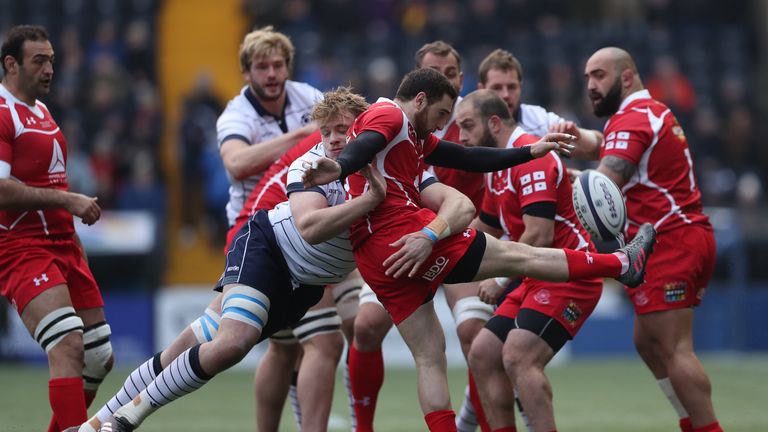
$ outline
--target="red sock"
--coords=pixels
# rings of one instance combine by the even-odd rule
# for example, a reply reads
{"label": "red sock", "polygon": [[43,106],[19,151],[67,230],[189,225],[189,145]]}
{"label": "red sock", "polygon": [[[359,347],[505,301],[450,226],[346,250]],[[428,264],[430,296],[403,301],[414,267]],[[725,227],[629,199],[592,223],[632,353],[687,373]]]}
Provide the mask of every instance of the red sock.
{"label": "red sock", "polygon": [[568,280],[575,280],[598,277],[618,277],[621,273],[622,265],[618,257],[612,254],[608,254],[590,253],[568,249],[564,249],[567,261],[569,273]]}
{"label": "red sock", "polygon": [[60,432],[61,430],[58,426],[57,421],[56,423],[56,418],[57,417],[53,416],[50,423],[48,428],[48,432]]}
{"label": "red sock", "polygon": [[49,400],[54,413],[55,422],[60,429],[65,429],[72,426],[78,426],[87,421],[87,414],[83,386],[83,379],[80,377],[68,377],[66,378],[57,378],[49,380]]}
{"label": "red sock", "polygon": [[692,423],[689,417],[684,417],[686,418],[681,418],[679,421],[679,426],[681,431],[684,432],[692,432],[694,431]]}
{"label": "red sock", "polygon": [[479,396],[475,382],[471,373],[471,371],[468,371],[469,383],[469,397],[475,411],[478,424],[480,427],[482,432],[491,432],[491,429],[484,414]]}
{"label": "red sock", "polygon": [[455,422],[455,414],[453,410],[439,410],[428,413],[424,417],[430,432],[456,432],[457,428]]}
{"label": "red sock", "polygon": [[351,390],[354,400],[354,409],[356,417],[357,427],[356,432],[372,432],[377,398],[384,380],[384,372],[383,355],[381,350],[370,352],[359,352],[353,343],[349,350],[348,370]]}
{"label": "red sock", "polygon": [[499,428],[492,431],[493,432],[517,432],[517,430],[515,426],[504,426],[506,427]]}
{"label": "red sock", "polygon": [[707,425],[696,428],[693,428],[693,432],[723,432],[723,429],[720,427],[719,422],[715,421],[715,422]]}

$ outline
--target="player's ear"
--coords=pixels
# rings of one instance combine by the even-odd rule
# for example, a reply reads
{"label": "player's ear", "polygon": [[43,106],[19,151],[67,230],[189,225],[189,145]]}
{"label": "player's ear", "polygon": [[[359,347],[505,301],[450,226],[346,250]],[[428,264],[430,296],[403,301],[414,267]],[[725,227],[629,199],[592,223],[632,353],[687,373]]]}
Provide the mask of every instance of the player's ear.
{"label": "player's ear", "polygon": [[627,68],[622,71],[621,75],[622,87],[627,88],[631,86],[633,84],[635,75],[633,71],[632,70]]}
{"label": "player's ear", "polygon": [[491,115],[488,120],[487,122],[487,126],[491,132],[491,133],[495,134],[498,133],[502,123],[500,117],[496,115]]}
{"label": "player's ear", "polygon": [[428,101],[427,96],[425,92],[418,92],[414,99],[415,105],[415,106],[418,112],[420,112],[424,110],[427,106],[428,105]]}

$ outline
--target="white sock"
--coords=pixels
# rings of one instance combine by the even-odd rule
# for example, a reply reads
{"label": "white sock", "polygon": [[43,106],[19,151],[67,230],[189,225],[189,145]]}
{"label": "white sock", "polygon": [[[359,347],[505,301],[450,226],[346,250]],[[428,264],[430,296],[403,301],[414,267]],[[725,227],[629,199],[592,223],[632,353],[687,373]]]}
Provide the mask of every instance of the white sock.
{"label": "white sock", "polygon": [[204,372],[201,367],[198,354],[200,345],[196,346],[184,352],[175,359],[151,382],[147,386],[132,402],[119,408],[115,414],[128,420],[134,427],[138,427],[146,417],[161,407],[177,399],[198,389],[208,382],[212,377]]}
{"label": "white sock", "polygon": [[685,418],[689,417],[689,416],[685,408],[683,407],[672,386],[670,379],[667,377],[662,379],[656,380],[659,386],[675,410],[680,419]]}
{"label": "white sock", "polygon": [[614,252],[613,254],[618,258],[621,264],[621,270],[620,274],[625,274],[628,270],[630,265],[628,256],[622,252]]}
{"label": "white sock", "polygon": [[478,424],[475,410],[472,404],[469,394],[469,386],[466,386],[464,394],[464,401],[457,417],[456,418],[456,424],[458,432],[472,432],[476,431]]}
{"label": "white sock", "polygon": [[298,370],[292,370],[292,378],[288,393],[291,405],[295,420],[299,430],[301,430],[301,409],[298,397],[297,386],[298,374]]}
{"label": "white sock", "polygon": [[351,385],[349,374],[348,355],[347,356],[347,361],[344,362],[344,366],[343,370],[344,376],[344,381],[347,397],[348,395],[348,404],[350,419],[351,431],[355,432],[357,428],[356,417],[354,406],[354,398],[352,394]]}
{"label": "white sock", "polygon": [[[149,359],[129,374],[122,387],[107,403],[100,408],[94,417],[98,418],[99,424],[104,421],[122,406],[129,403],[135,397],[151,382],[155,379],[157,375],[162,369],[160,362],[160,355],[159,353]],[[91,432],[82,429],[78,432]]]}

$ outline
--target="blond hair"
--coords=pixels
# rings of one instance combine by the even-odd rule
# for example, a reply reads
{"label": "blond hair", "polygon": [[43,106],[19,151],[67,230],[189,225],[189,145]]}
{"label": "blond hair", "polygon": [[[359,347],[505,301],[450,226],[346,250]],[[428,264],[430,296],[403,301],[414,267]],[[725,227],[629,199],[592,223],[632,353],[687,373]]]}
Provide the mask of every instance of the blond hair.
{"label": "blond hair", "polygon": [[511,52],[501,49],[496,49],[487,56],[481,63],[479,67],[479,75],[480,81],[484,86],[487,81],[488,72],[493,69],[504,71],[504,72],[513,70],[517,72],[519,81],[522,81],[523,77],[522,67],[520,63]]}
{"label": "blond hair", "polygon": [[241,70],[245,72],[249,70],[254,56],[262,57],[267,56],[275,52],[281,53],[285,59],[287,67],[290,71],[294,55],[295,49],[291,41],[285,34],[275,31],[272,26],[267,26],[248,33],[244,38],[239,52]]}
{"label": "blond hair", "polygon": [[323,123],[336,116],[348,113],[355,118],[368,109],[369,105],[363,97],[353,92],[351,87],[339,87],[331,91],[328,91],[323,94],[323,100],[315,104],[312,111],[312,119],[319,123]]}

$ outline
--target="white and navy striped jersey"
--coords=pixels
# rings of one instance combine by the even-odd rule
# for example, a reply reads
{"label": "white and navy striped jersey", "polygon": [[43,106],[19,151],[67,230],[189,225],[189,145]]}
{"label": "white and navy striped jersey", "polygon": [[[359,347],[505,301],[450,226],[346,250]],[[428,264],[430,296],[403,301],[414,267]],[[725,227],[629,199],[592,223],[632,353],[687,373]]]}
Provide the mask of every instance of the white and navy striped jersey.
{"label": "white and navy striped jersey", "polygon": [[549,132],[549,128],[551,125],[565,121],[565,119],[554,113],[548,111],[543,107],[536,105],[521,104],[518,115],[517,121],[518,125],[526,132],[535,136],[542,137]]}
{"label": "white and navy striped jersey", "polygon": [[[300,235],[291,212],[289,202],[286,201],[278,205],[268,213],[277,241],[294,279],[301,284],[322,285],[340,282],[356,267],[347,231],[329,240],[313,245],[306,242]],[[328,184],[304,189],[301,179],[305,169],[302,164],[306,161],[310,163],[326,155],[321,142],[291,164],[287,177],[287,193],[319,193],[327,198],[328,207],[344,203],[346,192],[342,183],[338,180]]]}
{"label": "white and navy striped jersey", "polygon": [[[217,138],[219,147],[226,141],[233,138],[239,139],[251,145],[257,145],[262,142],[270,140],[290,131],[297,129],[309,123],[312,109],[315,103],[322,99],[322,92],[307,84],[288,80],[285,85],[286,101],[282,118],[276,118],[262,107],[247,85],[241,90],[240,94],[232,99],[218,119],[217,124]],[[241,210],[248,195],[261,178],[262,173],[241,180],[237,180],[227,173],[230,183],[229,195],[230,199],[226,207],[229,224],[233,226],[237,216]]]}

